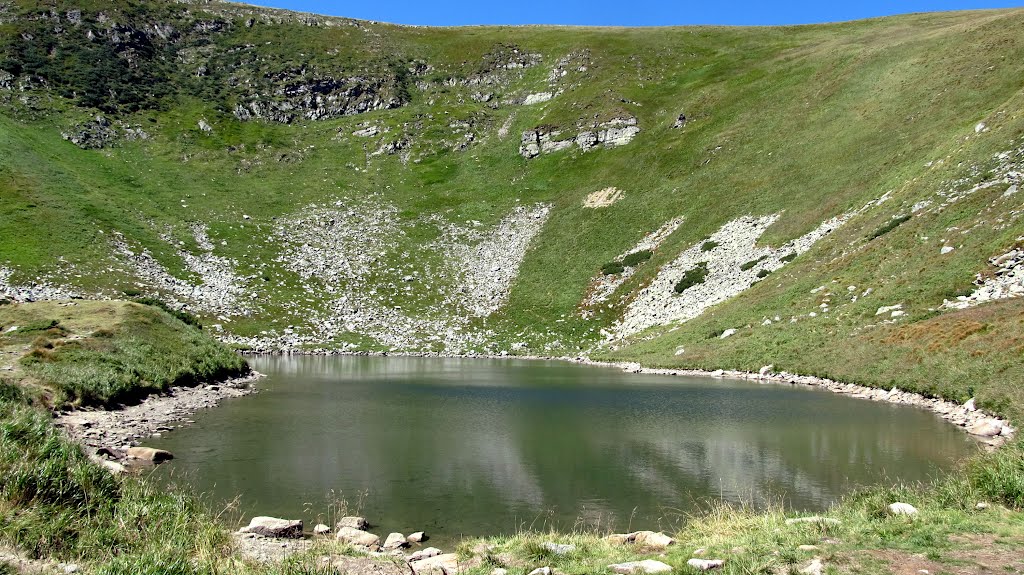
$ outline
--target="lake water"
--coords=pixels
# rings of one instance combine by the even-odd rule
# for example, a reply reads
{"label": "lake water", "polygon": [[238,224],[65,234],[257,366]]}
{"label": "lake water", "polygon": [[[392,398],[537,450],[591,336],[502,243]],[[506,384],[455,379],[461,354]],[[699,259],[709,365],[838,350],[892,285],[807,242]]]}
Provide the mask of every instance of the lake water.
{"label": "lake water", "polygon": [[524,527],[569,529],[577,525],[617,530],[672,527],[681,513],[710,498],[758,503],[781,499],[793,509],[821,510],[856,486],[883,482],[927,480],[978,448],[972,440],[928,411],[849,398],[817,389],[715,379],[626,374],[615,369],[536,361],[358,357],[262,357],[251,360],[254,368],[269,375],[258,383],[261,392],[197,414],[193,425],[147,443],[172,451],[177,458],[155,471],[158,477],[174,476],[220,503],[238,496],[241,515],[270,515],[331,524],[342,498],[370,520],[376,533],[426,531],[437,541],[512,532]]}

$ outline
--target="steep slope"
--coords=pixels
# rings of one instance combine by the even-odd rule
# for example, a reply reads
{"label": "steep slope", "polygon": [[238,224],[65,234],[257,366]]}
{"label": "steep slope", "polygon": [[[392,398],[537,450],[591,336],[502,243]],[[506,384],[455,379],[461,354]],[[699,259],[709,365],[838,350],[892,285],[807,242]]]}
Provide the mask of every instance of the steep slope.
{"label": "steep slope", "polygon": [[[966,399],[979,390],[985,406],[1011,412],[1024,402],[1005,380],[1019,376],[1019,302],[1009,300],[958,310],[988,298],[1021,295],[1015,252],[1023,235],[1018,189],[1024,160],[1024,46],[1022,10],[925,14],[830,25],[777,28],[417,28],[313,16],[218,2],[19,2],[0,6],[0,289],[10,297],[158,295],[200,314],[229,341],[260,348],[595,354],[668,366],[759,368],[766,365]],[[967,295],[998,270],[980,298]]]}

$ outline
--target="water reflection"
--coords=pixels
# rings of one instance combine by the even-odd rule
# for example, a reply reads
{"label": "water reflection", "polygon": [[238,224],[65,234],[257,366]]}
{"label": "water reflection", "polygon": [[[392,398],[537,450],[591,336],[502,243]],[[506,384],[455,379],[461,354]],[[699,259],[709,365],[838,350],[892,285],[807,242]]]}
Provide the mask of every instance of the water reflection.
{"label": "water reflection", "polygon": [[688,510],[702,497],[763,503],[781,495],[795,508],[822,509],[854,485],[896,479],[922,480],[975,449],[971,441],[927,412],[852,399],[816,390],[740,382],[624,374],[615,370],[556,363],[449,359],[296,357],[255,359],[255,368],[271,375],[261,384],[265,391],[199,415],[195,426],[169,434],[159,444],[178,455],[169,469],[188,472],[196,487],[225,500],[241,492],[246,511],[299,518],[305,507],[324,511],[330,489],[351,497],[366,490],[365,512],[382,532],[426,529],[447,537],[509,532],[525,524],[571,527],[577,519],[612,527],[656,527],[668,510]]}

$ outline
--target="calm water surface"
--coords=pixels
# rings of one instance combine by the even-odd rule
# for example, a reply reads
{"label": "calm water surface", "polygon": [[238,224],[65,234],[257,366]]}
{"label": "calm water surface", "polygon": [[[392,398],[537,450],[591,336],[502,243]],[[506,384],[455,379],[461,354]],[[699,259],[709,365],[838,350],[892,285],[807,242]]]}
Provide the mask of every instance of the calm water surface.
{"label": "calm water surface", "polygon": [[253,358],[254,368],[270,375],[259,383],[262,392],[197,414],[194,425],[150,442],[177,456],[155,473],[174,476],[220,502],[240,496],[241,513],[304,519],[310,528],[318,519],[330,524],[331,502],[340,496],[360,507],[379,533],[425,530],[441,541],[465,535],[504,534],[526,526],[571,528],[575,523],[619,529],[667,526],[701,499],[712,498],[759,503],[782,497],[791,508],[822,509],[855,486],[879,482],[926,480],[977,449],[971,439],[926,411],[854,399],[814,389],[738,381],[628,374],[612,369],[533,361],[344,357]]}

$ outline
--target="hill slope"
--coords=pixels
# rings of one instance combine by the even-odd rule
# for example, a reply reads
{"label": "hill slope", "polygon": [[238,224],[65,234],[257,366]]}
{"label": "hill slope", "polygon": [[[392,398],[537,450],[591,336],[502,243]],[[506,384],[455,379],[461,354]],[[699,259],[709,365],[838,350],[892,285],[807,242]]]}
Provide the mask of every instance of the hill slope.
{"label": "hill slope", "polygon": [[977,393],[983,406],[1011,415],[1020,415],[1021,302],[1021,194],[1017,193],[1024,168],[1024,10],[925,14],[830,25],[777,28],[416,28],[305,15],[219,2],[17,2],[0,5],[0,289],[14,299],[152,294],[175,302],[202,316],[229,341],[261,349],[295,347],[370,350],[592,354],[659,365],[758,369],[762,364],[883,386],[896,385],[962,401]]}

